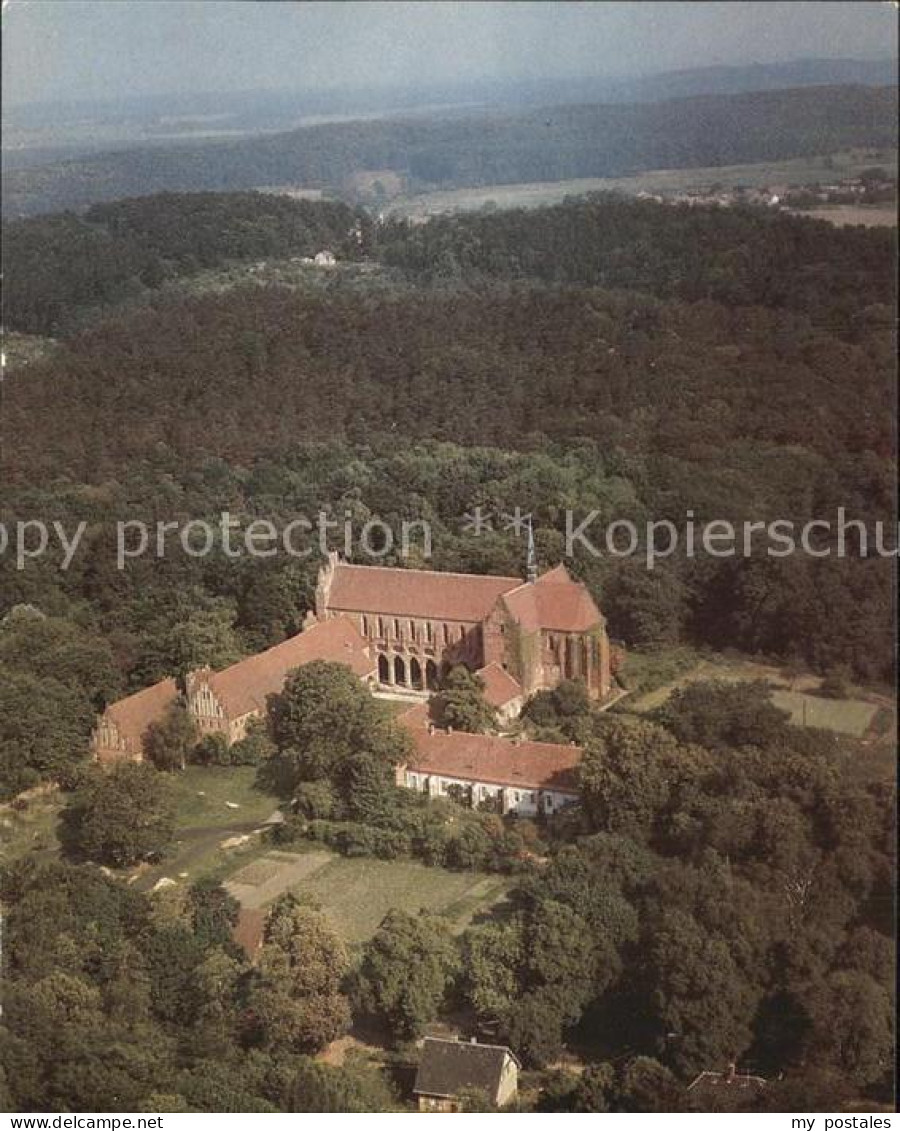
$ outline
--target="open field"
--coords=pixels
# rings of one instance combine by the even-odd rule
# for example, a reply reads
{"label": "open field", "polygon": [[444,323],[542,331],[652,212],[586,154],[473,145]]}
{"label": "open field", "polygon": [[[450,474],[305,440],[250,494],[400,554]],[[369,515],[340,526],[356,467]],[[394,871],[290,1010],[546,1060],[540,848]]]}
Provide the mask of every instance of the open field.
{"label": "open field", "polygon": [[54,339],[12,331],[4,333],[0,361],[0,370],[23,368],[47,358],[58,347]]}
{"label": "open field", "polygon": [[447,915],[456,930],[463,930],[478,913],[486,911],[504,898],[511,883],[506,877],[475,872],[452,872],[406,860],[388,861],[366,858],[346,858],[318,848],[308,852],[271,851],[233,874],[227,882],[228,889],[247,907],[263,907],[284,891],[311,896],[321,905],[341,935],[351,944],[362,942],[372,935],[387,912],[393,908],[401,908],[413,913],[425,909]]}
{"label": "open field", "polygon": [[896,163],[897,151],[851,150],[823,156],[762,163],[680,169],[657,169],[623,177],[575,179],[566,181],[507,184],[433,192],[397,197],[386,209],[391,214],[410,217],[423,217],[443,212],[474,210],[490,205],[500,208],[535,207],[561,202],[565,197],[600,191],[666,193],[705,189],[715,184],[727,188],[741,186],[760,187],[772,184],[807,184],[834,181],[855,176],[864,169],[877,165],[891,167]]}
{"label": "open field", "polygon": [[[692,682],[718,680],[737,682],[767,681],[773,683],[787,683],[779,668],[745,659],[720,656],[701,657],[698,653],[695,661],[669,681],[644,693],[638,690],[623,703],[624,707],[630,712],[642,714],[655,710],[665,702],[675,690]],[[683,662],[691,655],[688,651],[679,649],[677,654]]]}
{"label": "open field", "polygon": [[444,914],[451,920],[456,930],[463,930],[478,913],[489,909],[504,898],[511,882],[505,877],[474,872],[452,872],[409,861],[388,861],[366,858],[333,857],[330,862],[297,885],[294,890],[314,896],[349,943],[360,942],[371,936],[390,908],[400,908],[415,913],[422,908]]}
{"label": "open field", "polygon": [[237,823],[263,823],[278,806],[277,799],[255,787],[257,769],[252,766],[218,767],[188,766],[185,770],[169,776],[176,795],[178,828],[230,828]]}
{"label": "open field", "polygon": [[170,778],[176,798],[176,826],[175,843],[166,858],[159,864],[141,867],[132,873],[131,880],[139,890],[150,890],[160,879],[177,877],[188,883],[206,875],[221,879],[233,872],[237,862],[245,863],[265,853],[266,849],[259,832],[265,823],[277,811],[278,799],[255,788],[256,769],[250,766],[228,767],[190,766]]}
{"label": "open field", "polygon": [[778,689],[771,694],[774,705],[790,713],[792,724],[814,727],[862,738],[880,708],[875,703],[851,699],[829,699],[794,691]]}
{"label": "open field", "polygon": [[824,204],[813,209],[787,209],[791,214],[824,220],[836,226],[861,225],[865,227],[896,227],[898,222],[896,205],[864,205],[844,204],[828,205]]}
{"label": "open field", "polygon": [[[251,834],[277,810],[277,799],[255,789],[255,767],[211,767],[189,766],[184,771],[166,776],[176,801],[176,840],[172,853],[159,865],[138,870],[132,875],[139,887],[146,888],[162,877],[187,871],[192,879],[217,867],[233,868],[234,850],[221,849],[221,842],[232,837]],[[49,789],[28,797],[22,807],[0,806],[0,848],[5,859],[13,859],[26,853],[45,858],[53,857],[59,850],[57,831],[59,817],[68,797],[57,789]]]}
{"label": "open field", "polygon": [[[864,695],[841,699],[830,699],[809,693],[816,690],[821,680],[811,674],[791,681],[779,667],[738,657],[716,656],[699,657],[688,666],[691,654],[688,650],[680,649],[673,653],[672,667],[682,669],[674,678],[645,692],[638,690],[622,704],[630,712],[644,714],[662,705],[676,689],[695,681],[720,680],[732,682],[764,681],[773,687],[772,700],[776,706],[789,712],[793,724],[830,730],[836,733],[861,738],[869,731],[879,714],[890,714],[891,709],[879,697]],[[665,670],[665,653],[663,659],[655,661],[661,670]],[[653,657],[646,657],[646,663],[652,674]],[[885,733],[890,729],[889,725],[881,728]]]}

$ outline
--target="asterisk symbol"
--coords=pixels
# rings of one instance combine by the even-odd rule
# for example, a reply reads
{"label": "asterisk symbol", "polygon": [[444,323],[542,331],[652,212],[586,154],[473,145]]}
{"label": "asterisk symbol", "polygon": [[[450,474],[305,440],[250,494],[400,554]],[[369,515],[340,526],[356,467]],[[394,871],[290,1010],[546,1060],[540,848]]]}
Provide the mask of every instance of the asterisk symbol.
{"label": "asterisk symbol", "polygon": [[516,536],[521,537],[528,530],[532,517],[531,513],[523,514],[518,504],[512,514],[505,513],[502,515],[504,522],[504,530],[514,530]]}
{"label": "asterisk symbol", "polygon": [[477,537],[483,533],[492,529],[490,513],[484,514],[482,507],[479,505],[474,507],[472,512],[465,513],[463,517],[462,528],[463,532],[470,532]]}

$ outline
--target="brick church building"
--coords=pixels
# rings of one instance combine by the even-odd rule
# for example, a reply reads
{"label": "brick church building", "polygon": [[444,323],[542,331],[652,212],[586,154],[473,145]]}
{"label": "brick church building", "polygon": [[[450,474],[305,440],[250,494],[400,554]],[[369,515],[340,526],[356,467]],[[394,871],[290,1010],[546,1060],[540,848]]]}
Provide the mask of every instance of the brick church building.
{"label": "brick church building", "polygon": [[442,667],[462,662],[474,670],[497,665],[519,684],[525,698],[538,690],[553,688],[563,679],[583,680],[592,699],[603,699],[609,692],[611,683],[609,643],[604,619],[585,586],[573,579],[563,565],[523,582],[521,578],[354,565],[342,561],[333,553],[320,571],[316,591],[315,619],[320,623],[336,617],[349,619],[369,644],[377,666],[377,682],[384,687],[424,692],[436,687]]}

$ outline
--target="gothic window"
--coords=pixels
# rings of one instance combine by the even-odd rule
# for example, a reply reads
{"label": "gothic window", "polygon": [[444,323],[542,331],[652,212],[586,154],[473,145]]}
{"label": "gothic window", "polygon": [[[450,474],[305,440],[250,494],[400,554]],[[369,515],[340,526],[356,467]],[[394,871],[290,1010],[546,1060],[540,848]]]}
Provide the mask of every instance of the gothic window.
{"label": "gothic window", "polygon": [[401,635],[400,623],[399,619],[394,619],[394,636],[398,639],[400,639]]}
{"label": "gothic window", "polygon": [[362,615],[361,620],[361,631],[363,636],[367,637],[369,633],[369,629],[368,618],[364,615]]}
{"label": "gothic window", "polygon": [[411,620],[410,619],[409,624],[410,640],[415,641],[416,639],[416,626],[415,621]]}

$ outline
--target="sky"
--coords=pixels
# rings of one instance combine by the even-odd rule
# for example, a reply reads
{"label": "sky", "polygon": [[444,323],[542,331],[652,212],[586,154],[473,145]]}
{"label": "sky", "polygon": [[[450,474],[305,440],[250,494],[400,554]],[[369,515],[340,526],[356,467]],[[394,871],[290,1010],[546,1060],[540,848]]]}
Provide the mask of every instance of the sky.
{"label": "sky", "polygon": [[755,2],[614,2],[610,0],[527,2],[420,0],[413,2],[266,0],[3,0],[3,95],[12,104],[35,101],[117,99],[128,96],[222,91],[413,87],[480,80],[553,79],[565,77],[619,77],[704,66],[822,57],[885,58],[897,53],[897,6],[882,0]]}

